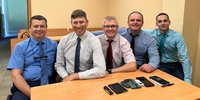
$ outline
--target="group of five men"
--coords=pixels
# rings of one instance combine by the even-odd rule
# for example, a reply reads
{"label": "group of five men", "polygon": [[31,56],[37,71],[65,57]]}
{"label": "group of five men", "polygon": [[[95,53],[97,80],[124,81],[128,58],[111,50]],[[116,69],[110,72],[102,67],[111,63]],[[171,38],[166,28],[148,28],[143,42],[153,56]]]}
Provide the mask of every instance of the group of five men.
{"label": "group of five men", "polygon": [[[159,28],[154,30],[144,31],[141,29],[143,25],[144,21],[143,15],[139,12],[135,11],[130,14],[127,21],[129,28],[119,28],[119,26],[116,18],[111,16],[104,17],[102,28],[103,31],[99,31],[92,33],[87,31],[88,21],[86,14],[83,10],[76,9],[78,10],[73,11],[71,15],[71,24],[74,31],[62,38],[58,44],[54,41],[45,37],[47,29],[47,21],[44,16],[39,15],[33,16],[30,21],[30,29],[31,37],[17,44],[10,58],[7,69],[11,71],[11,78],[13,82],[13,87],[11,88],[12,96],[12,100],[29,100],[31,93],[31,87],[47,84],[55,82],[54,72],[55,70],[62,79],[62,81],[67,81],[79,79],[87,79],[103,77],[108,73],[124,72],[140,70],[149,73],[158,68],[187,82],[191,83],[192,68],[187,53],[187,49],[182,36],[177,32],[169,29],[170,21],[169,16],[165,13],[160,13],[156,18],[156,24]],[[54,71],[54,64],[55,62],[55,69]],[[101,35],[94,36],[98,34]]]}

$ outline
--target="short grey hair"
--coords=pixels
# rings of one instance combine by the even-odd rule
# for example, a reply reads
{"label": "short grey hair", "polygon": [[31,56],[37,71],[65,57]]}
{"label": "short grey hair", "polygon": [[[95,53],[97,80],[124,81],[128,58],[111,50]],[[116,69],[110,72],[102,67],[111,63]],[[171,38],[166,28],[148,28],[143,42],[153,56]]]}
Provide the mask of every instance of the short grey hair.
{"label": "short grey hair", "polygon": [[117,19],[113,16],[106,16],[103,20],[102,28],[103,26],[105,21],[113,21],[113,20],[117,22],[117,26],[118,24],[118,23]]}

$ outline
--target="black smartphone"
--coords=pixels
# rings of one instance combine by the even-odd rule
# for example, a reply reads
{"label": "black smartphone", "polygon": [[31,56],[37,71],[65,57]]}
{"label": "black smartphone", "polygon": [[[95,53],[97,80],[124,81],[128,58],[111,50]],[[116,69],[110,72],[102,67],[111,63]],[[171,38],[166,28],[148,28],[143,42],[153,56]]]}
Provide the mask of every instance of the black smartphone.
{"label": "black smartphone", "polygon": [[164,79],[157,76],[150,76],[149,78],[153,80],[151,81],[153,81],[157,84],[163,87],[170,86],[174,84],[172,83],[171,83],[168,81]]}
{"label": "black smartphone", "polygon": [[136,79],[140,80],[146,87],[150,87],[154,86],[154,84],[144,77],[136,77]]}
{"label": "black smartphone", "polygon": [[107,86],[111,89],[117,94],[123,93],[128,91],[128,90],[118,83],[112,83],[114,84],[110,84]]}
{"label": "black smartphone", "polygon": [[163,85],[166,84],[171,83],[167,81],[162,78],[161,78],[157,76],[150,76],[149,78]]}

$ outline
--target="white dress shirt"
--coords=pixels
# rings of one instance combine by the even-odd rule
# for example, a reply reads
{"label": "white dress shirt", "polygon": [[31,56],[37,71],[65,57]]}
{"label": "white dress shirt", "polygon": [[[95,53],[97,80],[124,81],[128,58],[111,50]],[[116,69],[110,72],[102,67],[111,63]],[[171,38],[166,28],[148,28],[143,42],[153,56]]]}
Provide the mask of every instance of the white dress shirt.
{"label": "white dress shirt", "polygon": [[[106,68],[105,61],[102,50],[101,44],[98,38],[95,37],[91,32],[87,31],[80,37],[81,39],[80,60],[80,66],[79,78],[81,79],[85,79],[96,78],[105,76],[106,72]],[[74,69],[75,53],[77,43],[77,39],[78,37],[75,32],[73,32],[63,37],[60,41],[57,48],[57,57],[55,65],[55,69],[56,69],[58,74],[63,78],[73,73],[74,73]]]}

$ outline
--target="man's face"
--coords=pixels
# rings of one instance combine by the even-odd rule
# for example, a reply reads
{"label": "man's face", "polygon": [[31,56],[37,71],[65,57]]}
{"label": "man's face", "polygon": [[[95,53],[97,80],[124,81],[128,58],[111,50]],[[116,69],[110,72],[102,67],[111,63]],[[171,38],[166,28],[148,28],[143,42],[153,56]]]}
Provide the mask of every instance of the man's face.
{"label": "man's face", "polygon": [[78,36],[82,36],[85,32],[87,28],[88,24],[88,22],[85,17],[76,17],[78,18],[71,19],[71,21],[72,27],[75,32],[77,35]]}
{"label": "man's face", "polygon": [[105,33],[108,38],[109,39],[113,39],[117,33],[118,25],[116,20],[111,20],[113,21],[104,21],[103,28],[103,29]]}
{"label": "man's face", "polygon": [[38,40],[42,40],[45,36],[47,31],[47,25],[45,21],[46,20],[37,20],[35,19],[34,21],[33,19],[30,27],[30,31],[33,37]]}
{"label": "man's face", "polygon": [[168,31],[170,23],[170,21],[166,15],[162,15],[158,16],[156,20],[156,24],[161,33],[166,33]]}
{"label": "man's face", "polygon": [[130,30],[134,32],[135,31],[140,31],[143,25],[143,20],[141,15],[137,13],[134,13],[130,15],[128,19],[128,25],[130,29]]}

